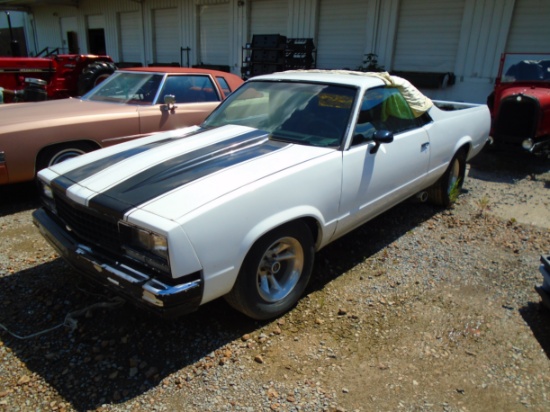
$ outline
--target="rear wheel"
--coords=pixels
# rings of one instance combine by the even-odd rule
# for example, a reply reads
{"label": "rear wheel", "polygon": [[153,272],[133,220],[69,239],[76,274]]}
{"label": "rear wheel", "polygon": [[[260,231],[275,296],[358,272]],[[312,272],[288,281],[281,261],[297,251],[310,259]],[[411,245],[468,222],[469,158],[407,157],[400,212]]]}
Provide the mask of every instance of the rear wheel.
{"label": "rear wheel", "polygon": [[313,239],[309,228],[301,221],[279,227],[258,240],[251,249],[244,261],[232,291],[225,298],[231,306],[252,318],[262,320],[273,318],[284,313],[294,306],[304,291],[309,281],[313,265],[314,257]]}
{"label": "rear wheel", "polygon": [[462,150],[455,154],[443,176],[429,189],[429,197],[433,203],[441,206],[448,207],[455,202],[462,188],[465,176],[466,164],[466,152]]}
{"label": "rear wheel", "polygon": [[79,77],[78,84],[78,94],[81,96],[99,84],[113,73],[116,69],[115,63],[110,62],[106,62],[100,61],[92,63],[85,68],[82,72]]}
{"label": "rear wheel", "polygon": [[69,159],[97,149],[97,147],[90,143],[86,142],[69,142],[69,143],[48,147],[42,150],[37,157],[36,166],[36,171],[46,168]]}

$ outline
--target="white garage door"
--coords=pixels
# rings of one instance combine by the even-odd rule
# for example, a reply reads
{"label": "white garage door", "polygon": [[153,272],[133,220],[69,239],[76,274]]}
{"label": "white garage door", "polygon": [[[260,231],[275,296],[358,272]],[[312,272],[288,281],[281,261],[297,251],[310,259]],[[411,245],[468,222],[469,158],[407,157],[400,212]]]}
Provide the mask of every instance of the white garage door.
{"label": "white garage door", "polygon": [[516,0],[506,51],[511,52],[550,52],[550,1],[546,0]]}
{"label": "white garage door", "polygon": [[230,10],[228,2],[224,4],[209,4],[200,6],[199,12],[200,40],[200,60],[201,64],[216,65],[230,65],[229,50],[230,35],[229,26],[230,19],[229,14]]}
{"label": "white garage door", "polygon": [[178,8],[168,8],[164,9],[153,9],[153,23],[154,37],[153,41],[154,49],[154,63],[167,63],[180,62],[180,45],[179,40],[180,34],[178,12]]}
{"label": "white garage door", "polygon": [[121,12],[119,15],[121,49],[121,62],[142,62],[142,54],[143,48],[140,12]]}
{"label": "white garage door", "polygon": [[259,35],[270,34],[278,34],[286,36],[288,29],[288,0],[254,0],[251,4],[251,21],[250,26],[251,36],[255,34]]}
{"label": "white garage door", "polygon": [[352,0],[321,0],[320,5],[319,28],[317,51],[317,68],[336,69],[344,68],[355,69],[362,63],[366,45],[367,2],[359,2]]}
{"label": "white garage door", "polygon": [[435,2],[431,0],[401,0],[397,28],[396,42],[392,69],[408,71],[445,72],[454,71],[456,57],[458,50],[465,0],[439,0]]}

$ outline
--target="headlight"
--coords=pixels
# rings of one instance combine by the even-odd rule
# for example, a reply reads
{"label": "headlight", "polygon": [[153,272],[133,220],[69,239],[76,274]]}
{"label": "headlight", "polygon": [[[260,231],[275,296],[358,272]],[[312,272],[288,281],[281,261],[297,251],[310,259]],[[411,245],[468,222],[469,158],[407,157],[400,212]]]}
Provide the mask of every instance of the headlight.
{"label": "headlight", "polygon": [[53,191],[50,185],[40,180],[38,180],[39,188],[42,201],[46,207],[53,211],[54,212],[56,212],[56,206],[55,204]]}
{"label": "headlight", "polygon": [[522,144],[523,149],[528,150],[526,151],[531,151],[533,147],[534,143],[533,139],[529,138],[523,141]]}
{"label": "headlight", "polygon": [[124,222],[120,222],[120,230],[125,242],[123,247],[127,254],[134,259],[138,260],[150,266],[165,272],[169,272],[169,263],[168,242],[166,237],[145,229],[130,225]]}
{"label": "headlight", "polygon": [[41,181],[40,182],[41,190],[41,194],[45,197],[52,200],[54,199],[53,192],[51,186]]}
{"label": "headlight", "polygon": [[134,229],[135,237],[135,245],[152,253],[164,259],[168,259],[168,246],[166,238],[155,233],[150,232],[145,230],[136,228]]}

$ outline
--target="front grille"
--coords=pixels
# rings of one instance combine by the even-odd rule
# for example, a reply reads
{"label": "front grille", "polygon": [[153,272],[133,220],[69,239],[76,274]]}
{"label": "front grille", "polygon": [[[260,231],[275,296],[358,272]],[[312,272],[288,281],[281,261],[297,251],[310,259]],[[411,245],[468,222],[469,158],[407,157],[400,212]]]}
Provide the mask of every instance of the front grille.
{"label": "front grille", "polygon": [[503,99],[500,104],[499,112],[495,126],[495,136],[506,142],[513,143],[520,143],[525,139],[534,137],[536,130],[540,111],[540,107],[537,100],[531,97],[522,95],[515,95]]}
{"label": "front grille", "polygon": [[118,222],[116,218],[111,218],[107,216],[94,213],[89,209],[83,207],[63,197],[56,195],[55,200],[58,216],[70,229],[73,234],[82,239],[100,246],[104,249],[115,251],[119,250],[121,245],[120,236],[118,229]]}

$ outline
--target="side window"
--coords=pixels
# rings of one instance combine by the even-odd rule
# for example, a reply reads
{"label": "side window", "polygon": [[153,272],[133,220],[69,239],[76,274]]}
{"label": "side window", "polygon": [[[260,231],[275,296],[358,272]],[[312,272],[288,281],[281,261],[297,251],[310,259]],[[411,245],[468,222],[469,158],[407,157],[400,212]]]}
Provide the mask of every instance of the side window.
{"label": "side window", "polygon": [[371,139],[376,130],[389,130],[396,134],[419,127],[419,122],[414,116],[408,104],[398,90],[394,88],[375,88],[367,91],[364,96],[354,133],[356,135],[360,135],[361,139],[355,139],[359,142]]}
{"label": "side window", "polygon": [[175,97],[176,103],[187,103],[202,102],[221,101],[212,80],[209,76],[183,75],[172,75],[167,78],[160,95],[160,102],[164,102],[164,96],[169,95],[174,95]]}
{"label": "side window", "polygon": [[218,76],[216,78],[225,96],[227,96],[232,92],[230,88],[230,87],[225,79],[225,78]]}

